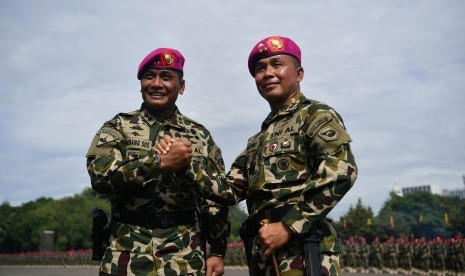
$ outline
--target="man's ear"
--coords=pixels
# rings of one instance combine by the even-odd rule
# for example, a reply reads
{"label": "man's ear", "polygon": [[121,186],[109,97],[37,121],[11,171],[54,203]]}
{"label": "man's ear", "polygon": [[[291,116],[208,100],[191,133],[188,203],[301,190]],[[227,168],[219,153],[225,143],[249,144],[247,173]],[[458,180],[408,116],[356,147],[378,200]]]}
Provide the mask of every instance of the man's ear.
{"label": "man's ear", "polygon": [[298,67],[297,69],[296,67],[297,73],[297,80],[298,82],[302,81],[302,80],[304,76],[304,71],[303,67]]}
{"label": "man's ear", "polygon": [[182,94],[184,93],[185,87],[185,80],[183,79],[182,78],[181,82],[180,86],[181,85],[179,90],[179,94],[183,95]]}

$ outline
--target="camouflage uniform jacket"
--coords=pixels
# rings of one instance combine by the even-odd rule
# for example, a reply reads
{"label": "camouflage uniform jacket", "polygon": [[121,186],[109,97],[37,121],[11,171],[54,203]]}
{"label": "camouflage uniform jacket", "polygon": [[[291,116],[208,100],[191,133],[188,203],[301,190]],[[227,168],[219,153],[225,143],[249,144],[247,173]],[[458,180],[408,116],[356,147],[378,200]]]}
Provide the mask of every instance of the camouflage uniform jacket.
{"label": "camouflage uniform jacket", "polygon": [[294,205],[281,219],[298,235],[305,235],[314,224],[322,221],[324,239],[320,246],[323,252],[339,252],[339,245],[334,227],[327,221],[326,216],[352,186],[356,180],[357,168],[350,147],[351,138],[346,131],[341,118],[333,109],[323,103],[307,99],[302,93],[298,93],[275,114],[269,114],[262,124],[261,131],[248,140],[247,148],[237,157],[227,175],[217,175],[199,167],[192,167],[195,181],[201,184],[202,191],[216,201],[227,201],[230,205],[246,199],[249,215],[253,216],[259,212],[287,204]]}
{"label": "camouflage uniform jacket", "polygon": [[[128,113],[121,113],[105,123],[97,133],[87,154],[87,166],[93,189],[97,192],[111,196],[113,209],[143,212],[147,210],[153,210],[157,213],[180,212],[190,210],[199,211],[207,205],[210,213],[208,237],[211,253],[225,255],[226,240],[230,230],[227,207],[222,208],[200,197],[186,180],[171,172],[164,172],[154,161],[154,153],[152,148],[161,137],[166,134],[172,137],[184,137],[193,143],[193,161],[205,163],[210,170],[220,173],[224,173],[224,165],[220,150],[214,142],[208,130],[201,125],[183,115],[177,110],[171,118],[165,120],[153,117],[143,105],[140,110]],[[154,267],[163,267],[156,272],[161,275],[175,273],[199,271],[204,266],[203,257],[197,232],[199,227],[185,226],[185,225],[167,229],[148,229],[139,226],[117,223],[112,232],[115,239],[107,250],[102,262],[101,271],[108,273],[115,274],[121,263],[121,251],[130,251],[131,259],[127,270],[137,274],[137,266],[143,267],[137,259],[137,253],[150,251],[152,256],[144,256],[145,259],[153,259]],[[145,235],[150,236],[143,241],[137,241],[137,237]],[[173,243],[179,248],[173,250]],[[140,273],[148,273],[143,269]],[[130,239],[133,243],[127,244]],[[165,271],[163,266],[168,267]]]}

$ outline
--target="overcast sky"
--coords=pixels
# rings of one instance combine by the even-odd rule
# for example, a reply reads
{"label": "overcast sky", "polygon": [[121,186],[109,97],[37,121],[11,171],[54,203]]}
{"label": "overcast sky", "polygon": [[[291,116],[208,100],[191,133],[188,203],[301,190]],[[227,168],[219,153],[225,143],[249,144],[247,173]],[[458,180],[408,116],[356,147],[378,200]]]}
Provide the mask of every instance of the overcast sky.
{"label": "overcast sky", "polygon": [[305,76],[300,88],[308,98],[326,102],[340,113],[353,140],[352,146],[359,169],[359,176],[355,185],[329,216],[337,218],[357,203],[358,198],[377,213],[394,186],[436,185],[444,189],[464,188],[462,177],[465,172],[465,2],[460,0],[376,1],[243,1],[124,1],[112,0],[48,1],[2,0],[0,4],[0,200],[16,206],[43,196],[57,199],[79,193],[90,184],[85,164],[85,155],[93,137],[102,124],[118,113],[136,110],[141,105],[140,85],[136,77],[137,67],[146,54],[158,47],[178,48],[186,58],[185,69],[186,91],[177,101],[181,112],[205,125],[221,148],[227,168],[245,146],[248,138],[257,132],[270,107],[259,95],[247,68],[248,55],[255,43],[270,35],[288,36],[301,46]]}

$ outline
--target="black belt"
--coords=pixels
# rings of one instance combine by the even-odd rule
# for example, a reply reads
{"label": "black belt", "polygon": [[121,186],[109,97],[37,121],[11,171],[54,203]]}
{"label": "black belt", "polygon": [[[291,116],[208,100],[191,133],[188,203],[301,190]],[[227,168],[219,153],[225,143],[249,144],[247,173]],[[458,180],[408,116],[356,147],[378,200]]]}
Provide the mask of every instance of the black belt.
{"label": "black belt", "polygon": [[181,225],[195,225],[195,219],[196,215],[194,210],[183,211],[173,212],[169,212],[158,213],[152,210],[135,211],[121,210],[115,210],[114,216],[115,222],[141,226],[149,229],[158,228],[169,228]]}
{"label": "black belt", "polygon": [[248,233],[252,235],[253,238],[257,235],[258,231],[261,227],[262,226],[260,222],[264,219],[267,219],[272,223],[281,221],[281,219],[293,206],[293,204],[289,204],[262,211],[254,215],[246,220],[247,230]]}

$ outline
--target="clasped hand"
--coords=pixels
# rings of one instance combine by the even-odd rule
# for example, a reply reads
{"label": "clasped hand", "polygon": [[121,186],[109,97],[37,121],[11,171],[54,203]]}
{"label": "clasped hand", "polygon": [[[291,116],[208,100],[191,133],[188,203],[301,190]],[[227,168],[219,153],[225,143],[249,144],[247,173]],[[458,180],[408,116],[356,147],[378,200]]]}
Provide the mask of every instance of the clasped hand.
{"label": "clasped hand", "polygon": [[164,170],[169,170],[177,172],[186,169],[192,157],[192,143],[185,139],[176,138],[172,138],[168,135],[164,135],[160,141],[152,148],[160,157],[160,167]]}

